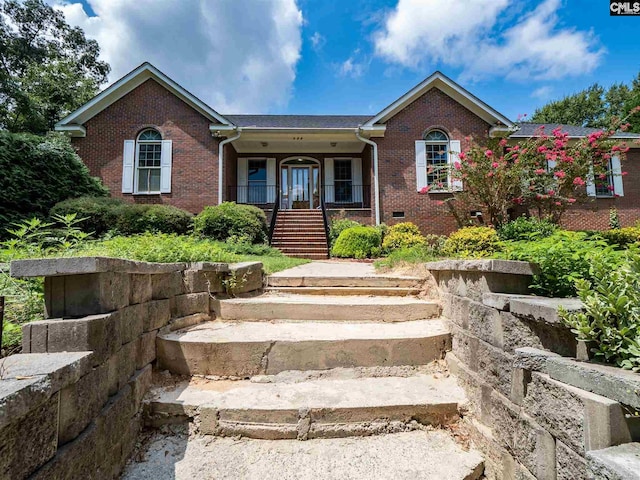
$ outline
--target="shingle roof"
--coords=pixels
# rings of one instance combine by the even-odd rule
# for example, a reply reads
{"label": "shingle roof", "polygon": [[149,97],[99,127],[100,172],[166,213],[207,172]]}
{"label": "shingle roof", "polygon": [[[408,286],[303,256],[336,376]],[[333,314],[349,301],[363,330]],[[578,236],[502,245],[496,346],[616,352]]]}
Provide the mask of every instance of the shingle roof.
{"label": "shingle roof", "polygon": [[[594,132],[598,131],[600,129],[585,127],[561,124],[522,123],[519,125],[520,129],[511,134],[509,138],[527,138],[535,136],[539,133],[540,128],[544,125],[544,131],[549,134],[555,129],[559,127],[571,137],[585,137]],[[612,138],[640,138],[640,134],[624,132],[619,132],[612,136]]]}
{"label": "shingle roof", "polygon": [[365,123],[372,116],[358,115],[225,115],[223,116],[236,125],[242,127],[283,128],[355,128]]}

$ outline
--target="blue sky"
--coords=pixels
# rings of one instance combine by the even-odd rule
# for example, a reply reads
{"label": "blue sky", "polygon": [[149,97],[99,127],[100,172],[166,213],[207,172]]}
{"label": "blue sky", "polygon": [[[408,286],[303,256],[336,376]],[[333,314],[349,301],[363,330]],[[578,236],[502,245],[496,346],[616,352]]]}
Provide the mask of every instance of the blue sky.
{"label": "blue sky", "polygon": [[[64,10],[70,22],[81,26],[103,46],[103,56],[113,67],[112,81],[147,59],[220,112],[242,113],[375,114],[435,70],[442,71],[495,108],[513,119],[524,112],[529,114],[549,100],[570,94],[596,82],[606,86],[616,82],[630,82],[640,70],[640,17],[610,17],[606,0],[546,0],[540,1],[478,0],[225,0],[82,0],[49,0]],[[149,19],[150,6],[158,14]]]}

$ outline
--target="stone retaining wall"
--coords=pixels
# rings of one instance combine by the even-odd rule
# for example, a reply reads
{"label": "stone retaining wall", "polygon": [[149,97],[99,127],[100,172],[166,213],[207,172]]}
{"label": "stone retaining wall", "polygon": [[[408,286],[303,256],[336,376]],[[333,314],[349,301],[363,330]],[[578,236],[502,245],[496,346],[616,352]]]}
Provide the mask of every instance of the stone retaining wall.
{"label": "stone retaining wall", "polygon": [[13,261],[10,272],[16,277],[45,277],[46,319],[23,326],[23,354],[5,358],[0,369],[0,478],[69,479],[83,478],[104,479],[117,478],[133,449],[142,424],[141,402],[151,382],[152,365],[156,357],[156,335],[210,319],[216,305],[215,294],[242,294],[261,289],[263,284],[262,264],[258,263],[228,264],[215,263],[176,264],[154,264],[107,258],[86,257],[82,258]]}
{"label": "stone retaining wall", "polygon": [[583,305],[576,299],[549,299],[525,295],[536,267],[524,262],[479,260],[435,262],[427,265],[438,284],[443,304],[443,314],[449,321],[453,337],[452,350],[446,355],[449,367],[466,391],[470,401],[469,412],[465,419],[473,441],[485,453],[486,477],[497,479],[536,479],[540,480],[602,478],[592,472],[603,470],[594,463],[598,456],[588,453],[625,443],[640,454],[640,445],[627,442],[640,440],[636,421],[625,416],[624,405],[640,408],[640,375],[611,367],[576,361],[575,356],[585,358],[585,346],[577,344],[573,335],[561,322],[556,312],[560,303],[568,309],[580,309]]}

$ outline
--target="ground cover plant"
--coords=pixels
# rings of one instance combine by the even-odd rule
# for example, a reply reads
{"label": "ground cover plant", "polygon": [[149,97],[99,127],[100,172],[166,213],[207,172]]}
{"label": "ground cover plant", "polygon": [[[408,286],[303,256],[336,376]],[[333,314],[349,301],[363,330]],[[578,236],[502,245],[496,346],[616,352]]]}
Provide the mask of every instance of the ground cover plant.
{"label": "ground cover plant", "polygon": [[[10,277],[8,267],[10,261],[18,259],[52,257],[89,256],[103,256],[152,262],[194,262],[203,261],[232,263],[248,261],[262,261],[266,273],[271,273],[302,264],[309,260],[286,257],[280,251],[265,244],[255,244],[248,241],[249,236],[240,234],[223,242],[195,234],[183,235],[172,233],[147,232],[133,235],[108,235],[101,239],[93,239],[91,235],[84,231],[86,219],[72,213],[64,215],[53,215],[51,222],[35,218],[9,229],[11,238],[0,243],[0,296],[6,296],[4,331],[2,346],[4,355],[19,352],[21,340],[21,324],[43,319],[44,306],[43,295],[43,284],[41,279],[15,279]],[[181,211],[175,215],[180,219],[185,218]]]}

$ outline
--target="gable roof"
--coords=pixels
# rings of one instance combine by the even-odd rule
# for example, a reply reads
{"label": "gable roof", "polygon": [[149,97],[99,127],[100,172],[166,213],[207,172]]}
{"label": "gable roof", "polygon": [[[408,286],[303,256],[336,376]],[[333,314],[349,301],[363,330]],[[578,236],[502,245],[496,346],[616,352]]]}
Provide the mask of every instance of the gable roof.
{"label": "gable roof", "polygon": [[466,108],[491,125],[499,124],[509,127],[513,126],[513,122],[446,76],[440,72],[436,71],[419,84],[384,109],[365,124],[368,126],[384,123],[432,88],[437,88],[455,100]]}
{"label": "gable roof", "polygon": [[226,115],[224,116],[238,126],[243,127],[272,128],[289,128],[293,129],[300,128],[356,128],[368,121],[372,117],[369,115]]}
{"label": "gable roof", "polygon": [[88,102],[64,118],[56,124],[56,130],[81,133],[85,129],[81,126],[93,117],[149,79],[153,79],[174,94],[211,121],[225,125],[233,125],[230,121],[167,76],[147,61],[105,89]]}
{"label": "gable roof", "polygon": [[[596,132],[600,129],[587,127],[562,124],[523,123],[521,123],[518,129],[508,136],[511,138],[528,138],[538,136],[539,130],[543,127],[545,132],[550,133],[555,129],[559,127],[563,130],[561,131],[568,133],[569,138],[580,138],[585,137],[592,133]],[[625,132],[618,132],[610,138],[621,139],[640,139],[640,134]]]}

